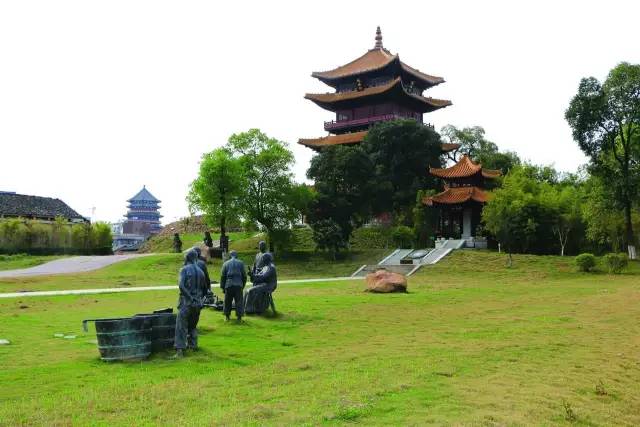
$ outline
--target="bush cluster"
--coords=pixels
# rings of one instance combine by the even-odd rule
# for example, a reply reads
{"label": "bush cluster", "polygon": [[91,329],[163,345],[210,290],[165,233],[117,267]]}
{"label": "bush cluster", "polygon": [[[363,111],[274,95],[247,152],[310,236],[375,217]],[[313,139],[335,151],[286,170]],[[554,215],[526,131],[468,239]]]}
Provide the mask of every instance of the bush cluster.
{"label": "bush cluster", "polygon": [[628,259],[626,255],[627,254],[612,253],[605,255],[604,259],[608,269],[609,273],[616,274],[620,274],[627,267],[628,263]]}
{"label": "bush cluster", "polygon": [[577,267],[579,271],[586,272],[590,272],[595,268],[596,264],[596,259],[594,255],[589,253],[583,253],[575,257],[575,262]]}
{"label": "bush cluster", "polygon": [[110,226],[105,223],[93,223],[71,224],[60,218],[50,223],[18,218],[0,219],[0,253],[10,254],[25,253],[33,255],[64,254],[106,254],[111,253],[112,237]]}

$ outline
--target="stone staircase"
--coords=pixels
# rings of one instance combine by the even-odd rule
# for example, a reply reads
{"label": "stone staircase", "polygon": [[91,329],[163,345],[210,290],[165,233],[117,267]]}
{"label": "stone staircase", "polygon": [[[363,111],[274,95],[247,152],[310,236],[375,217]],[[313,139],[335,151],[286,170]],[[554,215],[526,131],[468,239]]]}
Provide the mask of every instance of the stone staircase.
{"label": "stone staircase", "polygon": [[452,251],[464,247],[466,241],[462,240],[446,240],[435,249],[424,249],[420,250],[406,249],[397,249],[383,259],[378,264],[370,265],[363,265],[357,271],[353,273],[351,277],[363,277],[370,273],[380,269],[384,269],[393,272],[409,276],[414,273],[424,265],[432,265],[438,262]]}

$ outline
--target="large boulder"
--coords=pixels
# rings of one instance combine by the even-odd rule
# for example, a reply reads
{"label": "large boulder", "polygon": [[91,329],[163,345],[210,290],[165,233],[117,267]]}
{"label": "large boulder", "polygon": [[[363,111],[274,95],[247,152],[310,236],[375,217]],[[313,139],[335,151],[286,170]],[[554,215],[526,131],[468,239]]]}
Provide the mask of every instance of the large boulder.
{"label": "large boulder", "polygon": [[367,274],[365,279],[367,286],[366,292],[382,293],[401,292],[407,292],[407,281],[405,276],[401,274],[391,272],[382,269],[375,272]]}

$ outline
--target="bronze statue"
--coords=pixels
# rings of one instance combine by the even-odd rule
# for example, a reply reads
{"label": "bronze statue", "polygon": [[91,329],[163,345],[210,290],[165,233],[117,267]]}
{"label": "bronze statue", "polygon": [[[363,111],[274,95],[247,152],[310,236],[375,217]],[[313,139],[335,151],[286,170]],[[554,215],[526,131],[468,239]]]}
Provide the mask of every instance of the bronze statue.
{"label": "bronze statue", "polygon": [[203,241],[206,247],[211,248],[213,247],[213,241],[211,235],[209,231],[205,231],[204,233],[204,237]]}
{"label": "bronze statue", "polygon": [[182,242],[180,238],[178,233],[174,233],[173,242],[173,244],[174,252],[179,253],[183,252],[182,251]]}
{"label": "bronze statue", "polygon": [[196,350],[198,347],[198,337],[197,326],[199,319],[201,309],[203,305],[202,300],[207,290],[206,286],[204,273],[197,265],[198,257],[195,250],[189,250],[185,256],[184,265],[180,271],[179,278],[179,293],[178,312],[175,330],[175,341],[176,353],[175,358],[182,358],[187,347]]}

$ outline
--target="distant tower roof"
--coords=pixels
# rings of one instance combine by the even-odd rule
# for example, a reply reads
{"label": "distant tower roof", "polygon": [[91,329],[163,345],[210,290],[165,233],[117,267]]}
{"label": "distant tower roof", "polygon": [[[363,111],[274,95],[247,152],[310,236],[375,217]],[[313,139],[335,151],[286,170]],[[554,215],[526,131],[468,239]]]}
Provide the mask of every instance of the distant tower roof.
{"label": "distant tower roof", "polygon": [[160,200],[159,200],[152,195],[146,188],[146,186],[142,186],[144,187],[135,195],[130,199],[126,201],[128,202],[137,201],[149,201],[153,202],[160,203]]}
{"label": "distant tower roof", "polygon": [[378,26],[376,31],[375,44],[374,48],[377,49],[381,49],[383,48],[382,37],[380,26]]}

